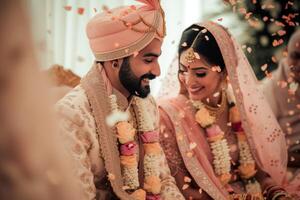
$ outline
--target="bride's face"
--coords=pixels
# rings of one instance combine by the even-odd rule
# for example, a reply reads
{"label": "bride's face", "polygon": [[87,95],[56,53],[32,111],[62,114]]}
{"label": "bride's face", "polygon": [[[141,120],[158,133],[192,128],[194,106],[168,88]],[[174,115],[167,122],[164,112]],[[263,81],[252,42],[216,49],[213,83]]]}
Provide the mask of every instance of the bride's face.
{"label": "bride's face", "polygon": [[224,72],[219,72],[214,69],[218,68],[217,66],[210,64],[203,58],[199,59],[195,59],[195,61],[191,63],[188,63],[185,58],[187,52],[185,51],[180,55],[179,74],[179,79],[186,89],[187,89],[190,99],[195,100],[204,100],[208,98],[212,97],[212,95],[220,90],[220,84],[222,80],[222,73]]}

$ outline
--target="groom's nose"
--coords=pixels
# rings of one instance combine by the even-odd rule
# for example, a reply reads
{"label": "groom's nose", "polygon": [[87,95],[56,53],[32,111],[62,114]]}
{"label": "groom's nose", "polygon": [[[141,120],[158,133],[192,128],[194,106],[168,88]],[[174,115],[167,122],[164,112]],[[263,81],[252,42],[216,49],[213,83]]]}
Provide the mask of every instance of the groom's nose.
{"label": "groom's nose", "polygon": [[160,76],[161,72],[159,63],[155,64],[154,64],[151,69],[150,73],[156,76],[156,77]]}

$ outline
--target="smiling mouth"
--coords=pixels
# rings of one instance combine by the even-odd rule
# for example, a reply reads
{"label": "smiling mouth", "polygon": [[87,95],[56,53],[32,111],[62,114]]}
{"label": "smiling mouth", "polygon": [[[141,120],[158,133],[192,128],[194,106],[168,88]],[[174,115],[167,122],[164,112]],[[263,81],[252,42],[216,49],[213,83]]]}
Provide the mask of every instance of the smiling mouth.
{"label": "smiling mouth", "polygon": [[195,88],[189,88],[189,92],[193,94],[198,93],[198,92],[203,90],[205,88],[203,87],[197,87]]}

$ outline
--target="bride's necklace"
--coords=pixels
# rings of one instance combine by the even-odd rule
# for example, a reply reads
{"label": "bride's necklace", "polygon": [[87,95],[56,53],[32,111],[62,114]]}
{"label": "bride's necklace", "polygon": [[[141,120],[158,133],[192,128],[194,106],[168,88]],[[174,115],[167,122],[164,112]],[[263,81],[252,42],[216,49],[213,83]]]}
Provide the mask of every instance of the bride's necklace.
{"label": "bride's necklace", "polygon": [[221,100],[220,104],[217,105],[217,107],[214,107],[207,104],[205,104],[206,109],[208,110],[210,114],[216,118],[219,118],[221,114],[225,111],[227,103],[226,94],[226,93],[224,90],[221,95]]}

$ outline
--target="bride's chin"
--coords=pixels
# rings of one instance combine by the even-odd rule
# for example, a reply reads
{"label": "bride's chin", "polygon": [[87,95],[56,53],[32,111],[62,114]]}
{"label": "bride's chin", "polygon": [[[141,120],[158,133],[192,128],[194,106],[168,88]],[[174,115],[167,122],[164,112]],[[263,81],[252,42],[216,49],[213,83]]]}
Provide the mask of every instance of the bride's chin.
{"label": "bride's chin", "polygon": [[195,94],[189,93],[189,99],[195,101],[201,101],[203,98],[203,94]]}

